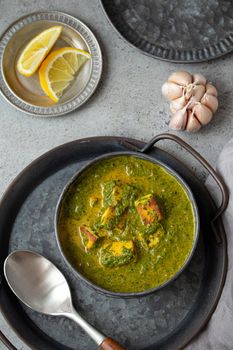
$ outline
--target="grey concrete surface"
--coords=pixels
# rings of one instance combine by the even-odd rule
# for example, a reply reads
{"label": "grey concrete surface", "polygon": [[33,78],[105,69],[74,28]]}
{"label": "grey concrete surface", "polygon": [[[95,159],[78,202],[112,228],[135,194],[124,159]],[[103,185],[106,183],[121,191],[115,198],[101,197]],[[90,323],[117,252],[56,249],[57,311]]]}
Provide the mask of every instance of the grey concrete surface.
{"label": "grey concrete surface", "polygon": [[[128,45],[112,28],[105,16],[98,0],[11,0],[0,0],[0,32],[2,33],[10,24],[21,16],[37,10],[59,10],[74,15],[88,25],[97,36],[102,49],[104,63],[103,74],[100,84],[95,94],[84,106],[70,114],[63,117],[45,119],[32,117],[24,114],[10,106],[0,95],[0,195],[4,192],[7,186],[20,171],[34,159],[50,149],[65,142],[80,138],[99,135],[112,135],[127,136],[147,140],[159,133],[168,131],[169,113],[169,108],[160,91],[162,83],[166,80],[170,73],[176,70],[187,70],[191,72],[200,72],[216,85],[219,91],[219,98],[220,106],[212,122],[196,134],[177,133],[199,151],[214,165],[223,146],[232,136],[233,130],[233,120],[232,116],[233,102],[233,92],[232,85],[233,65],[232,54],[210,62],[189,65],[168,63],[157,60],[144,55]],[[204,180],[206,173],[199,165],[177,147],[170,143],[160,145],[182,159]],[[0,316],[0,328],[18,349],[27,349]],[[0,349],[5,349],[4,345],[0,345]]]}

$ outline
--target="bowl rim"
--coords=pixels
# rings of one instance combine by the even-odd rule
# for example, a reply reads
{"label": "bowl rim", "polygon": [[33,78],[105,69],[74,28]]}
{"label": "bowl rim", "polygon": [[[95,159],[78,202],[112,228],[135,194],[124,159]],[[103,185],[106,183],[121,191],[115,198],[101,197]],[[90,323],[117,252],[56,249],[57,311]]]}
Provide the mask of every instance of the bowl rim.
{"label": "bowl rim", "polygon": [[[102,294],[117,298],[135,298],[149,295],[161,289],[176,279],[184,270],[190,262],[196,249],[200,233],[200,220],[198,207],[194,196],[189,186],[183,178],[171,167],[159,160],[146,154],[135,151],[122,151],[120,152],[109,152],[94,158],[82,166],[71,178],[66,184],[61,193],[58,200],[55,211],[54,222],[55,234],[58,247],[62,257],[70,268],[72,272],[85,282],[87,286],[97,291]],[[160,285],[140,292],[114,292],[101,287],[90,280],[76,269],[69,260],[63,250],[59,236],[59,217],[64,198],[72,186],[83,173],[96,164],[104,160],[119,156],[136,157],[159,165],[163,168],[178,181],[185,191],[192,205],[195,225],[193,244],[187,259],[178,271],[166,281]]]}

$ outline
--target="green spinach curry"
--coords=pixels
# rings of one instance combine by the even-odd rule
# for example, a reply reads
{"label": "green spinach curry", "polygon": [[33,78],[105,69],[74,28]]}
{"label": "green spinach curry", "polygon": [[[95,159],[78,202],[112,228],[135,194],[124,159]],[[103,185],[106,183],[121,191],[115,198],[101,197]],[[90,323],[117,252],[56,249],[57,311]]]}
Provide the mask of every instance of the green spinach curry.
{"label": "green spinach curry", "polygon": [[183,187],[176,178],[159,165],[133,156],[116,156],[99,162],[86,170],[70,188],[63,201],[59,218],[59,236],[62,248],[68,259],[75,268],[88,279],[103,288],[115,292],[140,292],[153,288],[162,284],[172,277],[183,265],[189,256],[194,241],[195,223],[192,205]]}

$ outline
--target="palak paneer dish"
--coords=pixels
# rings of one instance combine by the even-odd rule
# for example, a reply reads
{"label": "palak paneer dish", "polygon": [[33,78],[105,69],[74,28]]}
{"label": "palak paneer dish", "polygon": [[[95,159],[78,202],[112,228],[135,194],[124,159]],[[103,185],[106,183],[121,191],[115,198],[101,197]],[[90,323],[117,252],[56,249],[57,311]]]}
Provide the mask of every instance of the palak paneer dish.
{"label": "palak paneer dish", "polygon": [[65,196],[62,203],[59,218],[59,238],[62,249],[66,257],[79,273],[97,285],[112,292],[141,292],[159,286],[175,275],[185,263],[190,254],[194,240],[195,230],[195,219],[192,205],[184,188],[175,177],[158,164],[136,157],[123,155],[104,159],[86,169],[71,186]]}

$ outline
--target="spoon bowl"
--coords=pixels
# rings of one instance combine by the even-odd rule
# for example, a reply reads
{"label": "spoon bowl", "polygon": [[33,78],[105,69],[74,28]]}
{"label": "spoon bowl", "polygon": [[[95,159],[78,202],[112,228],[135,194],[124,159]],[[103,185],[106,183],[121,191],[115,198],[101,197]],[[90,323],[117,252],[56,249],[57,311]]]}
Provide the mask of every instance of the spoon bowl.
{"label": "spoon bowl", "polygon": [[25,305],[38,312],[49,315],[58,316],[64,316],[70,318],[83,328],[96,343],[101,350],[124,350],[117,342],[112,339],[107,337],[96,329],[81,317],[73,307],[69,286],[65,278],[58,268],[51,262],[40,254],[26,250],[18,250],[9,254],[4,263],[4,274],[7,282],[13,292]]}
{"label": "spoon bowl", "polygon": [[62,273],[48,260],[40,255],[30,251],[18,251],[10,254],[7,258],[4,265],[4,272],[7,281],[12,290],[24,304],[38,312],[46,314],[56,315],[65,312],[72,312],[72,306],[70,290],[66,280]]}

